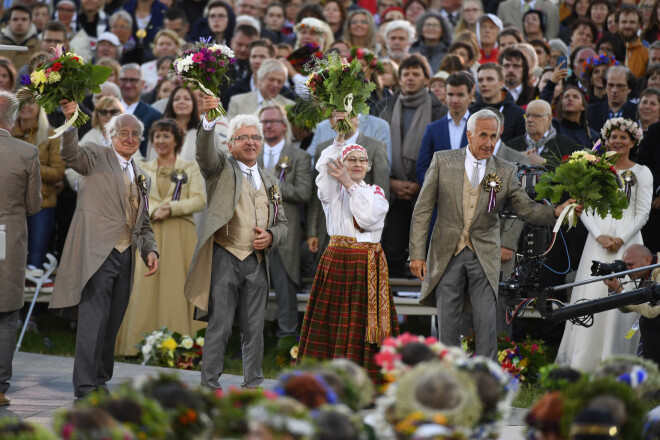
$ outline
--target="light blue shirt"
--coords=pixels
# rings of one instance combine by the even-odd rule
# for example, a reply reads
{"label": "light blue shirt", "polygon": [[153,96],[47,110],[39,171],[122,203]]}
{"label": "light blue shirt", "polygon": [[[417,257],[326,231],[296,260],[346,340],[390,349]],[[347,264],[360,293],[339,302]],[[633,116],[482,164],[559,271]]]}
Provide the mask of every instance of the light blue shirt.
{"label": "light blue shirt", "polygon": [[448,127],[451,146],[451,150],[461,149],[461,141],[466,130],[467,121],[470,115],[470,112],[466,110],[465,114],[462,117],[458,125],[455,124],[453,118],[448,113]]}
{"label": "light blue shirt", "polygon": [[[390,127],[387,121],[372,115],[363,115],[359,114],[359,131],[365,135],[386,143],[387,147],[387,153],[391,172],[392,153]],[[314,163],[315,152],[318,145],[326,141],[334,139],[338,134],[331,128],[329,120],[324,120],[317,125],[313,139],[307,151],[311,155],[313,168]]]}

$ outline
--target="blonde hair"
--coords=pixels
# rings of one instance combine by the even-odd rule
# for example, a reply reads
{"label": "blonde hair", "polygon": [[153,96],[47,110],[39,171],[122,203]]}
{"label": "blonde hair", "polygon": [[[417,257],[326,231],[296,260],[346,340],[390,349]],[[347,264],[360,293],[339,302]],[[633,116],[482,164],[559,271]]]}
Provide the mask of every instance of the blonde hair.
{"label": "blonde hair", "polygon": [[98,110],[106,110],[113,102],[118,106],[121,113],[119,114],[125,114],[125,109],[120,100],[113,96],[107,96],[107,95],[100,98],[96,104],[93,114],[91,123],[93,128],[100,128],[100,123],[98,114]]}

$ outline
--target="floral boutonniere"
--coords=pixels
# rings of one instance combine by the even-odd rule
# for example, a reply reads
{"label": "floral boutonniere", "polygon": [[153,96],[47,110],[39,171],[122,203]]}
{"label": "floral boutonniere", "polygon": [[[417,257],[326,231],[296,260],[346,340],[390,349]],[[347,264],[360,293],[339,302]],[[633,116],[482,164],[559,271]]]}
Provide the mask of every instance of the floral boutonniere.
{"label": "floral boutonniere", "polygon": [[282,182],[285,180],[287,171],[291,168],[291,160],[289,156],[282,156],[274,169],[279,172],[278,177],[279,181]]}
{"label": "floral boutonniere", "polygon": [[141,174],[137,176],[137,182],[139,190],[141,193],[143,197],[143,199],[145,203],[145,207],[147,211],[149,210],[148,197],[148,190],[145,175]]}
{"label": "floral boutonniere", "polygon": [[279,209],[279,206],[282,202],[282,197],[278,185],[273,185],[268,189],[269,200],[274,206],[274,214],[273,221],[276,222],[278,213]]}
{"label": "floral boutonniere", "polygon": [[493,173],[487,175],[483,182],[483,189],[489,193],[488,208],[488,212],[492,212],[495,207],[496,203],[496,193],[500,192],[502,188],[502,185],[500,177]]}
{"label": "floral boutonniere", "polygon": [[186,173],[183,169],[176,169],[171,173],[170,178],[176,185],[174,191],[172,198],[173,201],[178,201],[180,198],[182,185],[188,183],[188,177]]}
{"label": "floral boutonniere", "polygon": [[631,192],[632,186],[636,185],[636,177],[632,170],[625,170],[620,174],[624,184],[624,189],[629,202],[630,200],[631,196]]}

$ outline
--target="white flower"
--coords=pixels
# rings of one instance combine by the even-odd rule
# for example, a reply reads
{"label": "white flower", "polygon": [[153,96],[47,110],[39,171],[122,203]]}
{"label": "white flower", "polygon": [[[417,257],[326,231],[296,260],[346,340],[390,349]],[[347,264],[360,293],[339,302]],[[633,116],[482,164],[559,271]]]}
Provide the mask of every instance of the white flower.
{"label": "white flower", "polygon": [[146,344],[149,345],[154,345],[156,341],[157,337],[152,334],[146,338]]}
{"label": "white flower", "polygon": [[142,353],[145,357],[151,353],[152,349],[152,345],[150,344],[146,344],[142,346],[141,351]]}
{"label": "white flower", "polygon": [[205,340],[203,337],[202,337],[198,337],[196,340],[196,344],[203,348]]}
{"label": "white flower", "polygon": [[185,336],[182,340],[180,345],[184,348],[186,349],[190,349],[192,348],[194,343],[192,339],[188,336]]}

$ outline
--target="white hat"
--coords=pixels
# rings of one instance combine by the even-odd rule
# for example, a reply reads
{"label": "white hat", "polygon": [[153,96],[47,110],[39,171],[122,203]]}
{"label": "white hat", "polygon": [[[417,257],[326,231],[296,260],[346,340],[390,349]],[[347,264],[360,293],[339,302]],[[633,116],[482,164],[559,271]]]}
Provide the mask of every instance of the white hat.
{"label": "white hat", "polygon": [[121,45],[120,41],[116,35],[110,32],[106,31],[101,34],[97,40],[97,44],[102,41],[106,41],[111,43],[112,44],[116,47],[120,47]]}
{"label": "white hat", "polygon": [[55,7],[55,9],[62,5],[67,4],[74,8],[74,10],[77,10],[77,7],[73,0],[61,0],[59,1],[58,1]]}
{"label": "white hat", "polygon": [[481,24],[484,20],[488,19],[492,21],[499,29],[501,32],[503,29],[503,24],[500,18],[494,14],[490,13],[488,13],[480,16],[477,23]]}

